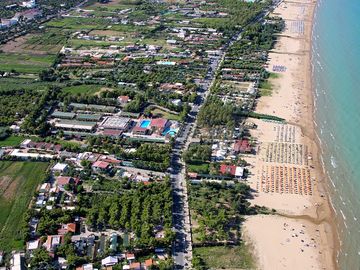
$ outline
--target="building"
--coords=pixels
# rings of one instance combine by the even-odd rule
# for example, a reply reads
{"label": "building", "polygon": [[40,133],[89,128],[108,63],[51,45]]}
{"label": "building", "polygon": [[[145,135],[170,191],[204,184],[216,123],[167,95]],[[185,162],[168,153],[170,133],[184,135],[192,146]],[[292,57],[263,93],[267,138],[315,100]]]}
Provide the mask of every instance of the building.
{"label": "building", "polygon": [[73,178],[68,176],[60,176],[56,178],[56,184],[57,184],[59,188],[63,188],[67,185],[75,185],[79,182],[77,181]]}
{"label": "building", "polygon": [[28,8],[34,8],[36,5],[36,1],[34,0],[29,0],[31,1],[22,2],[22,6]]}
{"label": "building", "polygon": [[234,165],[221,164],[220,167],[220,173],[224,175],[229,175],[238,178],[242,178],[244,174],[244,169],[245,168]]}
{"label": "building", "polygon": [[96,111],[113,113],[116,111],[116,107],[112,106],[99,105],[95,104],[91,104],[75,103],[70,103],[70,107],[76,110],[89,111]]}
{"label": "building", "polygon": [[35,250],[39,248],[40,246],[40,240],[38,239],[36,240],[34,240],[27,242],[26,247],[27,245],[27,250],[30,251],[30,252]]}
{"label": "building", "polygon": [[131,123],[131,119],[126,117],[108,117],[103,120],[104,121],[100,124],[100,128],[104,129],[117,130],[126,131],[129,127]]}
{"label": "building", "polygon": [[67,164],[63,163],[58,163],[56,164],[55,164],[53,168],[51,170],[54,172],[63,173],[67,172],[67,171],[69,167]]}
{"label": "building", "polygon": [[76,233],[77,225],[76,223],[68,223],[66,224],[62,224],[60,229],[58,229],[58,234],[61,235],[65,235],[65,234],[70,232],[72,233]]}
{"label": "building", "polygon": [[99,172],[105,172],[111,169],[111,167],[110,163],[103,161],[97,161],[92,164],[92,169]]}
{"label": "building", "polygon": [[66,119],[73,119],[76,115],[75,113],[71,112],[54,111],[51,115],[53,118]]}
{"label": "building", "polygon": [[109,256],[105,258],[101,261],[101,263],[102,265],[107,267],[108,266],[112,266],[118,263],[118,258],[114,256]]}
{"label": "building", "polygon": [[139,262],[132,262],[130,265],[130,269],[133,270],[141,270],[141,263]]}
{"label": "building", "polygon": [[25,262],[23,254],[19,253],[14,253],[11,259],[10,264],[10,270],[24,270],[26,269],[25,264]]}
{"label": "building", "polygon": [[63,242],[63,236],[61,235],[49,235],[45,243],[45,247],[48,252],[54,252],[59,245]]}
{"label": "building", "polygon": [[123,105],[127,104],[130,100],[129,96],[119,96],[117,99],[119,104]]}
{"label": "building", "polygon": [[62,119],[64,120],[57,120],[54,122],[54,126],[59,129],[67,130],[71,131],[90,132],[94,131],[95,127],[97,126],[97,122],[86,121],[68,120]]}
{"label": "building", "polygon": [[248,140],[246,139],[241,139],[243,140],[239,140],[235,141],[233,148],[233,150],[235,154],[242,153],[242,154],[247,153],[251,153],[252,149],[250,145]]}
{"label": "building", "polygon": [[137,126],[132,129],[132,133],[135,135],[147,135],[148,133],[148,129],[143,127]]}
{"label": "building", "polygon": [[150,125],[151,129],[155,132],[159,134],[161,134],[167,126],[169,122],[167,119],[161,118],[155,118],[157,119],[152,119]]}
{"label": "building", "polygon": [[148,258],[150,259],[145,260],[144,265],[145,263],[145,269],[150,269],[154,264],[154,260],[152,258]]}

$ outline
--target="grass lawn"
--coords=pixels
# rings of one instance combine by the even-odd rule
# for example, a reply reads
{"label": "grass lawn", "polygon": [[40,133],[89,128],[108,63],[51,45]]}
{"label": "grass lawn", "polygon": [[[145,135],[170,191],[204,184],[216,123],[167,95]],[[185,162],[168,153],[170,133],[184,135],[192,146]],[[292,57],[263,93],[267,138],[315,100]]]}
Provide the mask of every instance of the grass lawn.
{"label": "grass lawn", "polygon": [[240,269],[254,269],[254,261],[249,251],[247,246],[243,245],[232,247],[217,246],[215,247],[198,247],[194,248],[194,255],[200,256],[206,265],[206,269],[233,269],[231,270]]}
{"label": "grass lawn", "polygon": [[55,59],[56,55],[32,55],[12,53],[0,53],[0,70],[8,71],[14,70],[21,73],[38,73],[44,69],[45,69],[52,65]]}
{"label": "grass lawn", "polygon": [[159,117],[164,118],[170,120],[180,121],[180,116],[178,115],[172,114],[165,111],[161,110],[157,108],[155,108],[155,109],[151,111],[152,115],[156,117]]}
{"label": "grass lawn", "polygon": [[20,145],[20,143],[26,138],[21,136],[16,136],[12,135],[3,140],[0,140],[0,147],[11,146],[16,146]]}
{"label": "grass lawn", "polygon": [[76,86],[71,86],[63,88],[62,90],[64,93],[77,94],[90,94],[92,95],[99,91],[103,86],[99,85],[78,85]]}
{"label": "grass lawn", "polygon": [[204,163],[200,164],[188,164],[187,167],[189,172],[193,172],[203,174],[208,174],[209,172],[209,164],[207,163]]}
{"label": "grass lawn", "polygon": [[21,230],[21,222],[24,214],[38,185],[43,181],[46,175],[46,170],[48,166],[48,162],[24,162],[0,161],[0,244],[0,250],[22,249],[24,244],[22,240]]}

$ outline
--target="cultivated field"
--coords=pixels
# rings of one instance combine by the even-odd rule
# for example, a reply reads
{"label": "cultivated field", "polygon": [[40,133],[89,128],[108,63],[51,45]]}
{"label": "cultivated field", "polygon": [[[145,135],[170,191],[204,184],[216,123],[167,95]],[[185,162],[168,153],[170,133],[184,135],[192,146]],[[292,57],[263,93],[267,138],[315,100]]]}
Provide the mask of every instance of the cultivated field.
{"label": "cultivated field", "polygon": [[39,73],[40,71],[49,67],[54,63],[55,57],[54,55],[32,55],[12,53],[0,53],[0,70],[5,71],[9,71],[14,70],[18,72],[25,73]]}
{"label": "cultivated field", "polygon": [[42,162],[24,162],[0,161],[0,244],[0,250],[4,250],[19,249],[23,247],[23,242],[21,232],[21,222],[24,214],[38,185],[44,180],[48,163]]}

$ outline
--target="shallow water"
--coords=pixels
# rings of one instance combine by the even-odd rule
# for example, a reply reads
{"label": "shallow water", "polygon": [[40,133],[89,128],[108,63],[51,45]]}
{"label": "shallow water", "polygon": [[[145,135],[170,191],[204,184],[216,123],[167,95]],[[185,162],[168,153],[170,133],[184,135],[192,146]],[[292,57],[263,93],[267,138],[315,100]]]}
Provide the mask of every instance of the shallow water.
{"label": "shallow water", "polygon": [[312,56],[315,115],[315,123],[318,137],[321,142],[322,159],[324,164],[324,168],[329,178],[329,184],[332,201],[336,214],[342,244],[339,256],[339,262],[341,269],[360,269],[360,263],[360,123],[360,16],[360,0],[319,0],[315,15],[313,33]]}

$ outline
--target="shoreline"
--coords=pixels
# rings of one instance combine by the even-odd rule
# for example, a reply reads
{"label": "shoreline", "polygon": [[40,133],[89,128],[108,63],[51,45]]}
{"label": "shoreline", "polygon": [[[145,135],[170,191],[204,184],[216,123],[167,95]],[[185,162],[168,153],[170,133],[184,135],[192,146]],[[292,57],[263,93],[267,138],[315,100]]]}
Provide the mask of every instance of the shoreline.
{"label": "shoreline", "polygon": [[[272,114],[279,116],[277,110],[280,109],[280,116],[286,119],[288,124],[299,128],[301,133],[299,141],[307,146],[312,157],[311,162],[313,167],[312,174],[315,178],[313,196],[305,198],[295,198],[290,196],[298,196],[293,194],[285,196],[259,192],[253,203],[276,209],[279,214],[274,217],[260,217],[255,221],[265,223],[262,219],[266,219],[266,223],[273,222],[273,228],[284,231],[278,232],[277,239],[284,239],[286,228],[280,228],[282,221],[291,223],[295,230],[305,231],[306,236],[312,239],[318,237],[315,250],[306,255],[311,258],[300,269],[338,269],[337,256],[340,245],[336,223],[333,219],[334,211],[331,205],[326,179],[320,159],[320,146],[317,139],[314,121],[315,113],[313,99],[313,75],[311,69],[312,39],[313,25],[318,1],[310,1],[299,0],[295,1],[281,1],[272,14],[282,17],[284,21],[299,20],[299,15],[293,15],[295,7],[286,6],[297,6],[303,13],[301,17],[303,28],[302,36],[288,34],[289,29],[284,30],[279,36],[275,47],[269,54],[270,62],[274,63],[273,57],[285,61],[289,66],[288,74],[281,78],[270,79],[275,84],[280,81],[280,85],[274,87],[278,92],[269,97],[261,97],[256,111]],[[255,235],[263,228],[258,228],[254,235],[255,229],[249,228],[255,225],[251,217],[245,223],[245,237],[255,248],[254,252],[260,267],[266,270],[264,260],[269,263],[267,256],[275,256],[268,247],[264,247],[266,243]],[[265,141],[271,141],[271,137],[265,137],[266,129],[274,128],[275,125],[268,127],[263,123],[259,123],[260,135],[256,134]],[[280,256],[275,263],[279,263],[276,268],[288,268],[288,263]],[[285,91],[281,88],[283,82],[294,92]],[[291,248],[295,250],[299,249],[298,244],[292,244]],[[301,256],[291,255],[295,261]],[[293,73],[302,73],[295,79]],[[259,170],[259,163],[253,166]],[[278,107],[271,104],[278,102]],[[257,179],[257,188],[260,183]],[[300,85],[295,84],[300,80]],[[281,58],[280,54],[285,56]]]}

